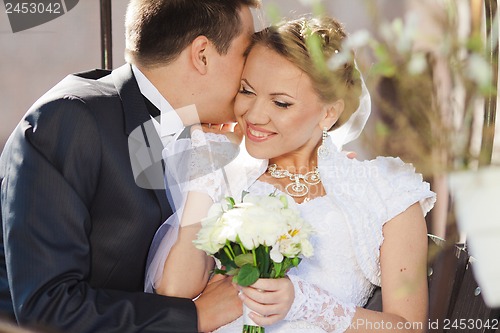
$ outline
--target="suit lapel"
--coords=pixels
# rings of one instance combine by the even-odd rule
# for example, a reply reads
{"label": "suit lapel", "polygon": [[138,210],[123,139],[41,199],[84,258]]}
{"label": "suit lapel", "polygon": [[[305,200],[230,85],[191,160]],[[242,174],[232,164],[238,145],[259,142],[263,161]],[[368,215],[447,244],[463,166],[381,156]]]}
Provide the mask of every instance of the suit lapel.
{"label": "suit lapel", "polygon": [[162,214],[163,221],[172,214],[172,210],[169,205],[165,192],[164,177],[164,167],[162,157],[163,146],[153,124],[145,104],[144,98],[140,91],[129,64],[126,64],[112,72],[112,78],[122,102],[125,122],[125,131],[129,139],[129,152],[136,182],[139,186],[153,191],[158,201]]}

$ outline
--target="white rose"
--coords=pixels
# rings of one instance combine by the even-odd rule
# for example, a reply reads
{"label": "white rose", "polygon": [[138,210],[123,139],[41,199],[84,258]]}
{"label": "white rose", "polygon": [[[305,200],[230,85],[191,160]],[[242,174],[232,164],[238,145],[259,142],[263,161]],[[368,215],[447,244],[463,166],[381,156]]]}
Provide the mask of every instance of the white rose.
{"label": "white rose", "polygon": [[280,251],[280,247],[278,243],[274,245],[273,245],[270,252],[270,259],[277,263],[281,263],[282,262],[284,258],[281,252]]}
{"label": "white rose", "polygon": [[288,238],[280,241],[279,248],[281,253],[286,257],[292,258],[297,256],[300,254],[301,250],[300,246],[300,242],[297,242],[297,240],[293,238]]}
{"label": "white rose", "polygon": [[224,246],[225,242],[220,241],[219,237],[221,226],[216,223],[205,223],[200,230],[197,235],[197,239],[194,240],[195,247],[201,250],[206,252],[208,254],[213,254],[217,252]]}
{"label": "white rose", "polygon": [[223,227],[220,235],[221,239],[230,240],[228,241],[235,242],[237,239],[239,231],[240,232],[243,222],[243,218],[241,215],[241,209],[232,209],[225,213],[221,218],[221,223]]}
{"label": "white rose", "polygon": [[254,206],[247,209],[246,222],[251,223],[258,229],[257,235],[257,243],[268,246],[275,244],[278,239],[287,233],[288,227],[286,220],[279,209],[275,210],[264,209],[263,207]]}

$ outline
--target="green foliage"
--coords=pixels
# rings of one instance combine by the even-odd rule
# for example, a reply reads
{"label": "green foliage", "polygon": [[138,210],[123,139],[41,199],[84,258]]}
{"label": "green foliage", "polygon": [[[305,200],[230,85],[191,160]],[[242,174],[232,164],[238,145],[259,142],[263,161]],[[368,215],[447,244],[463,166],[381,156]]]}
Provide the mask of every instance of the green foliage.
{"label": "green foliage", "polygon": [[260,275],[259,269],[251,264],[244,264],[240,269],[237,275],[234,276],[233,281],[241,286],[246,287],[251,285],[257,281],[259,279]]}
{"label": "green foliage", "polygon": [[258,247],[250,252],[243,253],[240,245],[233,242],[228,242],[215,256],[220,260],[224,269],[214,269],[214,274],[221,274],[233,276],[233,281],[242,286],[247,286],[256,282],[258,278],[280,278],[285,277],[288,270],[299,265],[301,258],[297,257],[292,258],[284,257],[283,261],[279,263],[273,261],[270,257],[270,251],[272,247],[262,245]]}
{"label": "green foliage", "polygon": [[486,59],[487,44],[491,41],[478,32],[473,31],[467,36],[459,35],[459,19],[457,5],[452,1],[443,1],[440,5],[435,4],[429,8],[428,18],[435,29],[435,35],[423,35],[411,17],[405,20],[397,19],[390,23],[384,22],[380,23],[379,38],[372,37],[364,47],[365,52],[371,55],[369,75],[367,80],[377,118],[374,129],[369,135],[365,135],[367,146],[376,155],[394,155],[414,164],[417,170],[427,176],[439,174],[458,169],[476,167],[479,152],[473,146],[474,128],[477,107],[484,98],[496,93],[496,88],[492,83],[492,65]]}

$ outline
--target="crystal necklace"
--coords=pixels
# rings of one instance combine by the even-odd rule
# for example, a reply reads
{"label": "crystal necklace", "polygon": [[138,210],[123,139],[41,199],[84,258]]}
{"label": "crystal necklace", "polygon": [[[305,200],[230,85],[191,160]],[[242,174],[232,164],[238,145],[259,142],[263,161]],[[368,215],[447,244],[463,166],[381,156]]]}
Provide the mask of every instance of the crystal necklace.
{"label": "crystal necklace", "polygon": [[[301,174],[299,173],[293,174],[286,170],[282,169],[278,169],[276,164],[271,164],[267,170],[273,178],[279,179],[287,177],[290,179],[291,183],[285,187],[285,192],[289,195],[293,197],[303,197],[309,193],[309,185],[316,185],[321,181],[319,172],[316,166],[313,171],[310,171],[305,174]],[[302,184],[301,179],[303,182]]]}

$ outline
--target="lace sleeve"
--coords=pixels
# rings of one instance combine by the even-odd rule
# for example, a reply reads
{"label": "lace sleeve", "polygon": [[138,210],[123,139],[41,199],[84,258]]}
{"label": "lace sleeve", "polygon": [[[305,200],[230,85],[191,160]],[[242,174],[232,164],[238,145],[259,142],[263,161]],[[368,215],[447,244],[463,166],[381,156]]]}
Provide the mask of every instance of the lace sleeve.
{"label": "lace sleeve", "polygon": [[295,294],[295,298],[291,308],[286,317],[285,320],[289,321],[304,320],[311,324],[318,326],[327,332],[341,333],[347,330],[351,322],[356,310],[355,305],[341,302],[327,292],[312,284],[293,275],[288,275],[294,286]]}
{"label": "lace sleeve", "polygon": [[209,148],[213,142],[229,142],[225,135],[219,135],[211,133],[204,133],[203,131],[196,129],[191,134],[191,143],[194,149],[193,152],[195,155],[191,160],[189,168],[191,171],[191,178],[186,187],[186,191],[188,192],[192,191],[206,193],[211,197],[214,202],[220,200],[224,185],[224,178],[222,168],[218,168],[209,172],[198,172],[205,169],[207,165],[214,165],[214,158],[213,151]]}
{"label": "lace sleeve", "polygon": [[193,128],[190,137],[187,139],[176,140],[165,149],[163,154],[169,174],[169,185],[174,184],[178,185],[180,192],[185,194],[191,191],[206,193],[211,197],[213,201],[219,201],[227,186],[224,168],[239,154],[239,146],[230,142],[230,141],[224,134],[204,133],[201,129]]}
{"label": "lace sleeve", "polygon": [[[403,162],[400,158],[386,157],[378,157],[368,163],[376,170],[378,177],[372,177],[371,181],[380,198],[380,203],[377,207],[385,210],[386,214],[384,223],[404,211],[413,204],[419,202],[424,216],[432,209],[436,200],[436,194],[430,190],[430,184],[424,181],[422,175],[417,173],[413,165],[408,163]],[[369,203],[377,203],[372,201]]]}

